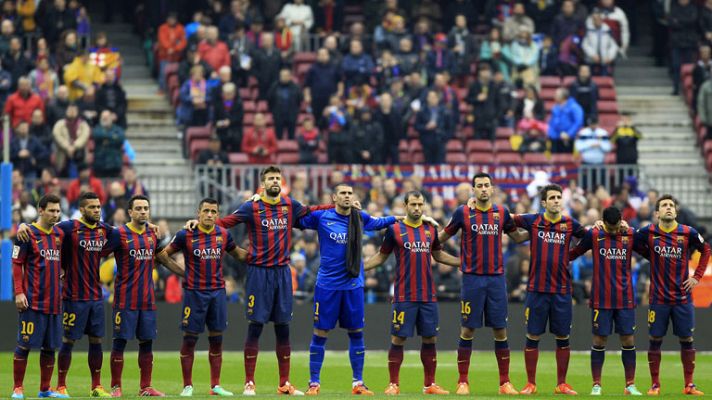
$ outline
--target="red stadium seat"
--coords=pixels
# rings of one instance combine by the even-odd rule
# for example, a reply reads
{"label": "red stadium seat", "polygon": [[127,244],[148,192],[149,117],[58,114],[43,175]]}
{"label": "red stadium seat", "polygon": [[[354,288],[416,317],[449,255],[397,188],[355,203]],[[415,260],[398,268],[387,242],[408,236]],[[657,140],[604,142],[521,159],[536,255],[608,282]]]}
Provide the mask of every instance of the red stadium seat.
{"label": "red stadium seat", "polygon": [[467,139],[471,138],[474,134],[474,129],[471,125],[467,125],[461,127],[458,133],[458,136],[463,139]]}
{"label": "red stadium seat", "polygon": [[466,151],[468,154],[475,153],[491,153],[493,148],[492,142],[487,140],[468,140],[466,146]]}
{"label": "red stadium seat", "polygon": [[229,161],[232,164],[247,164],[249,161],[247,154],[243,153],[231,153],[228,155]]}
{"label": "red stadium seat", "polygon": [[456,86],[455,90],[456,90],[458,100],[462,103],[467,95],[468,91],[468,88],[457,88]]}
{"label": "red stadium seat", "polygon": [[186,133],[186,143],[189,147],[194,140],[204,139],[207,140],[211,135],[211,131],[210,127],[206,126],[200,127],[191,127],[187,128]]}
{"label": "red stadium seat", "polygon": [[691,76],[694,69],[694,65],[696,64],[685,64],[681,66],[681,75],[682,77]]}
{"label": "red stadium seat", "polygon": [[299,154],[290,152],[291,153],[281,153],[277,155],[276,162],[279,164],[298,164],[299,162]]}
{"label": "red stadium seat", "polygon": [[568,76],[564,77],[562,82],[562,86],[568,88],[576,79],[576,77],[574,76]]}
{"label": "red stadium seat", "polygon": [[567,154],[563,153],[565,154],[552,154],[551,157],[551,162],[554,164],[568,164],[575,163],[576,161],[573,155],[574,154]]}
{"label": "red stadium seat", "polygon": [[406,151],[400,151],[399,154],[399,163],[402,164],[406,164],[411,163],[411,157],[410,152]]}
{"label": "red stadium seat", "polygon": [[197,158],[198,153],[202,150],[207,148],[209,143],[209,140],[200,138],[202,139],[197,139],[192,141],[190,144],[190,152],[191,160],[195,161]]}
{"label": "red stadium seat", "polygon": [[317,58],[317,54],[314,52],[298,52],[294,54],[293,61],[294,64],[311,64],[316,62]]}
{"label": "red stadium seat", "polygon": [[550,100],[554,100],[555,96],[556,88],[550,87],[542,87],[540,94],[540,98],[545,101]]}
{"label": "red stadium seat", "polygon": [[616,90],[613,88],[599,88],[599,100],[610,100],[615,101],[616,99]]}
{"label": "red stadium seat", "polygon": [[557,88],[561,85],[561,81],[559,77],[557,76],[541,76],[539,79],[541,88]]}
{"label": "red stadium seat", "polygon": [[253,98],[252,91],[250,88],[240,88],[239,90],[239,94],[241,98],[244,101],[249,99],[250,100],[254,99]]}
{"label": "red stadium seat", "polygon": [[463,148],[463,144],[462,141],[454,139],[455,140],[449,140],[446,145],[446,151],[449,152],[462,152]]}
{"label": "red stadium seat", "polygon": [[599,88],[599,89],[604,88],[615,88],[615,84],[613,79],[612,77],[604,76],[595,76],[591,78],[593,79],[593,80]]}
{"label": "red stadium seat", "polygon": [[257,102],[256,111],[264,113],[269,111],[269,107],[267,101],[263,100],[261,100]]}
{"label": "red stadium seat", "polygon": [[521,161],[521,157],[519,153],[499,153],[501,154],[496,154],[495,159],[495,163],[498,164],[520,164],[522,160]]}
{"label": "red stadium seat", "polygon": [[703,147],[705,156],[710,155],[708,154],[712,153],[712,140],[705,141]]}
{"label": "red stadium seat", "polygon": [[616,164],[616,154],[612,152],[606,154],[604,162],[606,164]]}
{"label": "red stadium seat", "polygon": [[467,163],[467,158],[465,154],[460,152],[450,152],[446,154],[446,163],[453,164],[463,164]]}
{"label": "red stadium seat", "polygon": [[401,139],[399,142],[399,147],[398,145],[399,152],[409,152],[410,150],[409,143],[407,140]]}
{"label": "red stadium seat", "polygon": [[410,140],[410,149],[411,153],[420,152],[422,152],[423,151],[422,146],[419,140]]}
{"label": "red stadium seat", "polygon": [[497,128],[496,129],[496,139],[509,139],[514,133],[513,129],[508,127],[499,127]]}
{"label": "red stadium seat", "polygon": [[550,164],[550,159],[543,153],[525,153],[523,157],[523,162],[526,164]]}
{"label": "red stadium seat", "polygon": [[618,114],[618,107],[616,102],[614,101],[598,101],[597,104],[599,114]]}
{"label": "red stadium seat", "polygon": [[414,163],[421,163],[421,164],[425,162],[425,160],[424,156],[422,152],[413,152],[415,153],[411,153],[411,162]]}
{"label": "red stadium seat", "polygon": [[243,102],[243,109],[244,113],[252,113],[256,112],[256,103],[253,101],[248,99]]}
{"label": "red stadium seat", "polygon": [[297,152],[299,151],[299,146],[297,141],[295,140],[278,140],[277,145],[278,150],[280,153]]}
{"label": "red stadium seat", "polygon": [[501,153],[512,152],[513,150],[509,141],[510,140],[496,140],[494,145],[494,149],[495,153]]}
{"label": "red stadium seat", "polygon": [[470,153],[468,156],[468,163],[487,164],[493,164],[495,159],[495,156],[491,153]]}
{"label": "red stadium seat", "polygon": [[169,94],[174,88],[179,88],[180,84],[179,79],[177,75],[174,74],[166,78],[166,86],[168,89]]}

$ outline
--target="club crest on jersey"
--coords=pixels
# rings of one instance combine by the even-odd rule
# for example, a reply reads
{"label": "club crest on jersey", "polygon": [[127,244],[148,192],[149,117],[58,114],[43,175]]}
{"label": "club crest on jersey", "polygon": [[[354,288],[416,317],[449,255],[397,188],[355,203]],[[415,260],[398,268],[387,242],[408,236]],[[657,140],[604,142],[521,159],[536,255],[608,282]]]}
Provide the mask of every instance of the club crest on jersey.
{"label": "club crest on jersey", "polygon": [[393,328],[395,331],[399,331],[401,327],[401,325],[399,324],[393,324]]}
{"label": "club crest on jersey", "polygon": [[627,245],[629,241],[629,238],[626,236],[625,236],[621,238],[622,243],[625,245]]}
{"label": "club crest on jersey", "polygon": [[219,244],[220,244],[224,241],[223,240],[222,236],[217,236],[216,238],[216,242]]}
{"label": "club crest on jersey", "polygon": [[566,223],[562,223],[560,224],[559,225],[559,230],[563,232],[567,230],[567,225]]}
{"label": "club crest on jersey", "polygon": [[30,339],[29,335],[24,335],[23,334],[22,339],[24,342],[29,342]]}
{"label": "club crest on jersey", "polygon": [[677,242],[679,243],[683,243],[684,241],[684,237],[677,237]]}
{"label": "club crest on jersey", "polygon": [[283,213],[287,213],[289,209],[287,206],[283,206],[282,205],[281,210]]}
{"label": "club crest on jersey", "polygon": [[58,246],[60,246],[62,242],[60,238],[59,237],[55,237],[55,244]]}
{"label": "club crest on jersey", "polygon": [[425,231],[425,235],[426,237],[430,237],[431,235],[430,231]]}
{"label": "club crest on jersey", "polygon": [[148,241],[149,245],[153,245],[153,238],[149,236],[147,239],[148,239]]}

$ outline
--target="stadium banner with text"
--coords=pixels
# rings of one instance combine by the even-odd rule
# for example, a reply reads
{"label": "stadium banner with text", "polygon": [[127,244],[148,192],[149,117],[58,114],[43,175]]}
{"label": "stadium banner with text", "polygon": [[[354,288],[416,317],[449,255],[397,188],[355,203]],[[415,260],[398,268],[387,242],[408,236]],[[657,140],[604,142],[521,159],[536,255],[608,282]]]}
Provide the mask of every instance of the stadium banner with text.
{"label": "stadium banner with text", "polygon": [[[182,336],[179,330],[179,324],[183,314],[182,304],[157,303],[158,336],[153,345],[154,350],[176,352],[176,363],[178,363],[177,353],[181,346]],[[365,312],[366,322],[364,334],[367,350],[387,350],[390,345],[390,336],[391,304],[386,303],[366,304]],[[460,326],[460,314],[461,310],[459,302],[439,302],[440,325],[438,346],[440,350],[452,351],[456,349]],[[312,336],[313,308],[309,301],[294,305],[290,339],[293,351],[307,350]],[[226,351],[242,351],[245,338],[247,322],[244,316],[244,304],[230,303],[228,307],[228,317],[229,325],[224,337],[224,347]],[[588,351],[591,345],[591,310],[586,305],[574,306],[571,345],[573,350]],[[0,319],[9,322],[0,325],[0,337],[5,338],[0,343],[0,351],[9,352],[14,351],[17,332],[17,311],[13,302],[0,302]],[[508,333],[509,341],[513,349],[521,350],[525,341],[524,304],[509,304]],[[712,350],[712,308],[696,308],[695,345],[700,350]],[[636,311],[637,328],[636,333],[636,342],[640,344],[648,342],[647,317],[647,307],[638,307]],[[348,350],[348,338],[344,331],[329,335],[329,350]],[[663,350],[672,351],[679,351],[678,340],[672,336],[672,329],[668,329],[668,336],[663,344]],[[274,350],[274,335],[269,334],[260,338],[260,351]],[[540,346],[542,350],[553,351],[555,347],[554,335],[544,335]],[[491,351],[492,344],[490,340],[474,340],[474,350]],[[79,340],[75,346],[78,351],[87,351],[87,340]],[[407,349],[417,349],[420,345],[420,340],[409,340],[406,345]],[[107,325],[112,321],[111,306],[107,303],[105,308]],[[207,340],[201,339],[198,343],[198,350],[207,350]],[[112,332],[111,326],[107,326],[107,333]],[[105,343],[104,346],[107,350],[110,345]]]}

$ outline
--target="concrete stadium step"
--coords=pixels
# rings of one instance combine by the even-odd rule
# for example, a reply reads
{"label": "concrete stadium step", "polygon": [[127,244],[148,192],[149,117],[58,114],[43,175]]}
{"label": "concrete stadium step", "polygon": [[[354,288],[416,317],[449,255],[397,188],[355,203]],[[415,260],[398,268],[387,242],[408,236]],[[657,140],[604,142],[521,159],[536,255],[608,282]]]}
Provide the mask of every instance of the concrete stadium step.
{"label": "concrete stadium step", "polygon": [[130,140],[143,140],[147,141],[156,140],[171,140],[175,141],[178,137],[179,132],[174,129],[162,128],[155,128],[153,129],[133,129],[129,134]]}
{"label": "concrete stadium step", "polygon": [[676,142],[673,144],[652,144],[646,141],[641,141],[638,145],[638,152],[662,153],[666,153],[672,156],[678,157],[681,156],[696,156],[699,150],[693,145],[687,145]]}
{"label": "concrete stadium step", "polygon": [[647,153],[639,154],[639,160],[637,164],[647,166],[658,166],[662,167],[662,171],[667,171],[664,173],[670,174],[670,168],[676,168],[680,167],[689,168],[704,168],[703,162],[699,159],[699,155],[696,154],[696,158],[684,159],[672,158],[674,159],[665,158]]}
{"label": "concrete stadium step", "polygon": [[173,115],[174,111],[168,102],[162,97],[154,94],[146,93],[137,94],[129,95],[127,100],[129,112],[137,109],[167,112],[166,115]]}

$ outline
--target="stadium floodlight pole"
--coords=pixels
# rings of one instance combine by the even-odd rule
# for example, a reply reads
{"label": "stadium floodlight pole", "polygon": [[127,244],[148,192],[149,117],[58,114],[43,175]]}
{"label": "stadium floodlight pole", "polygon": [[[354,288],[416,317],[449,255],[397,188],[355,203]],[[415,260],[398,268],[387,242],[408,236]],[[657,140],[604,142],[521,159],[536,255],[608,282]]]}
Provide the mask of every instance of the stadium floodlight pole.
{"label": "stadium floodlight pole", "polygon": [[12,243],[7,237],[12,224],[12,166],[9,155],[9,138],[10,130],[9,115],[3,116],[3,161],[0,167],[0,231],[2,231],[2,241],[0,245],[0,300],[5,301],[12,300],[13,291],[12,286],[12,263],[11,259],[12,247]]}

